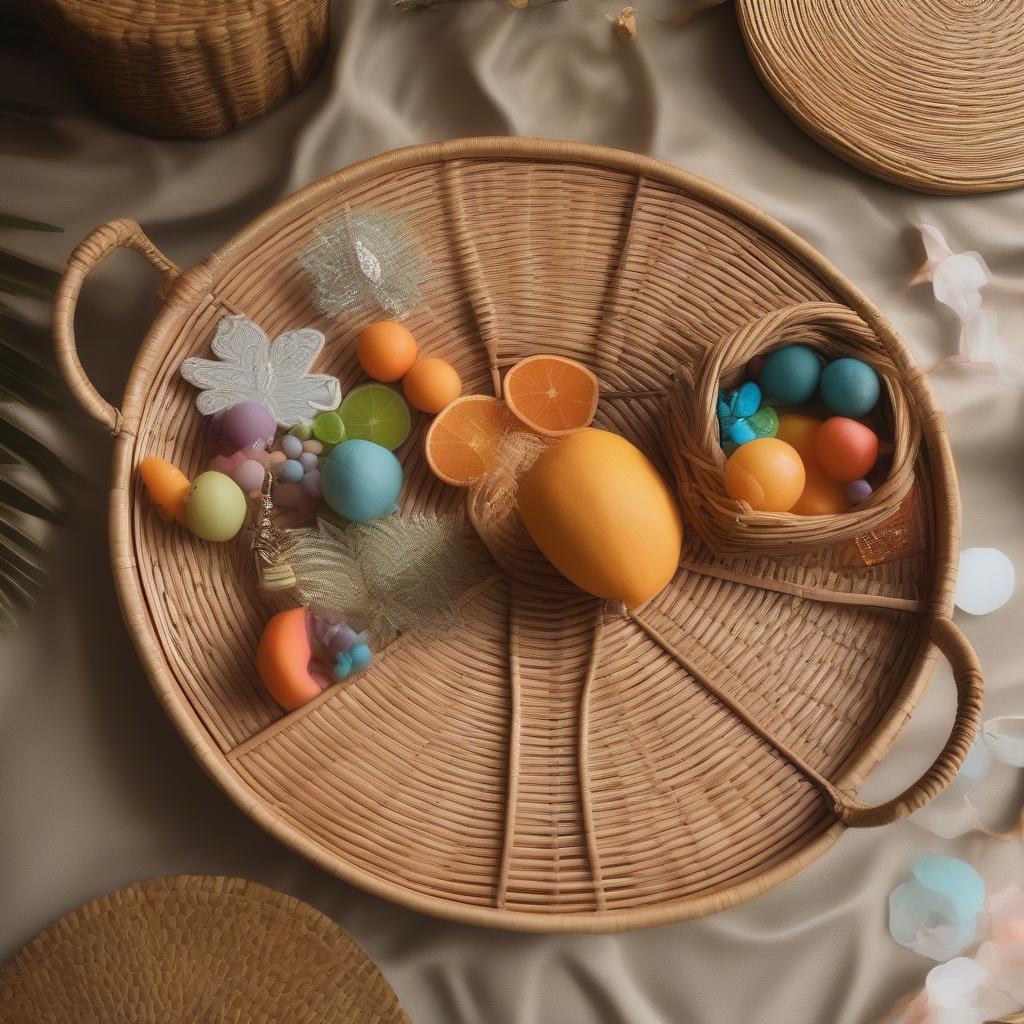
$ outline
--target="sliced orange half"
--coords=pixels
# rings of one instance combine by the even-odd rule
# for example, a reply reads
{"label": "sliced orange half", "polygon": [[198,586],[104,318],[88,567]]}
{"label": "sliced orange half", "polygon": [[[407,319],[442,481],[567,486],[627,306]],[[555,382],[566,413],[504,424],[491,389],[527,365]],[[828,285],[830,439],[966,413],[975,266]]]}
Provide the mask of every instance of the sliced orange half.
{"label": "sliced orange half", "polygon": [[596,412],[599,394],[598,379],[587,367],[573,360],[553,355],[536,355],[520,361],[509,370],[504,380],[504,395],[509,410],[524,424],[536,432],[555,437],[567,435],[590,424]]}
{"label": "sliced orange half", "polygon": [[456,399],[437,415],[428,430],[425,439],[425,455],[429,467],[439,479],[454,486],[467,487],[497,465],[497,451],[502,439],[516,424],[502,400],[486,395],[468,395]]}

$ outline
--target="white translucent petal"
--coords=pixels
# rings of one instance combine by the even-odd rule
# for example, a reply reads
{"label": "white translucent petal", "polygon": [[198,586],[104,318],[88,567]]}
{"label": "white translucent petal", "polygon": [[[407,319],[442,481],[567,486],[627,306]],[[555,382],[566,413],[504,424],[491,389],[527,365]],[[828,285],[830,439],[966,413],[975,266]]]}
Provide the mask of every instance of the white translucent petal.
{"label": "white translucent petal", "polygon": [[940,229],[934,225],[922,223],[918,224],[927,258],[931,261],[939,262],[952,254],[952,250]]}
{"label": "white translucent petal", "polygon": [[985,742],[993,757],[1005,764],[1017,767],[1024,767],[1024,716],[1012,715],[990,719],[983,724],[982,734]]}
{"label": "white translucent petal", "polygon": [[955,792],[966,793],[976,785],[988,772],[990,765],[990,757],[987,747],[979,735],[972,744],[964,761],[957,775],[946,792]]}
{"label": "white translucent petal", "polygon": [[981,309],[982,297],[980,291],[991,279],[987,266],[978,253],[956,253],[947,257],[933,270],[933,288],[936,299],[954,310],[962,320]]}
{"label": "white translucent petal", "polygon": [[966,612],[976,615],[984,615],[996,610],[1007,602],[1013,594],[1015,581],[1014,565],[1004,553],[994,548],[966,548],[961,552],[957,584],[954,599],[956,606]]}
{"label": "white translucent petal", "polygon": [[926,978],[925,987],[930,1005],[936,1008],[945,1008],[952,1009],[971,1006],[980,987],[990,979],[990,971],[973,959],[965,957],[958,957],[931,970]]}
{"label": "white translucent petal", "polygon": [[946,839],[956,838],[967,833],[977,825],[977,817],[974,807],[962,792],[954,792],[951,787],[910,816],[910,821],[933,834]]}
{"label": "white translucent petal", "polygon": [[987,908],[990,924],[990,937],[997,942],[1019,945],[1024,952],[1024,895],[1018,885],[1014,884],[990,897]]}

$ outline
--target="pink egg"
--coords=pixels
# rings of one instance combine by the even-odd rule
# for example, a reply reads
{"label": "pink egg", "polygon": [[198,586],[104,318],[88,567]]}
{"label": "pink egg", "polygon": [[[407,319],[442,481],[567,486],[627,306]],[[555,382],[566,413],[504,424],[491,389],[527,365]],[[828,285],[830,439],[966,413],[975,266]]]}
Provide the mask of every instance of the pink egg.
{"label": "pink egg", "polygon": [[322,494],[322,489],[319,469],[313,469],[306,473],[301,481],[301,485],[307,494],[313,498],[319,500]]}
{"label": "pink egg", "polygon": [[276,475],[288,460],[284,452],[278,451],[274,451],[269,454],[268,463],[268,467],[272,473]]}
{"label": "pink egg", "polygon": [[263,485],[266,471],[263,466],[255,460],[249,459],[240,464],[231,475],[236,484],[245,492],[250,493],[259,491]]}

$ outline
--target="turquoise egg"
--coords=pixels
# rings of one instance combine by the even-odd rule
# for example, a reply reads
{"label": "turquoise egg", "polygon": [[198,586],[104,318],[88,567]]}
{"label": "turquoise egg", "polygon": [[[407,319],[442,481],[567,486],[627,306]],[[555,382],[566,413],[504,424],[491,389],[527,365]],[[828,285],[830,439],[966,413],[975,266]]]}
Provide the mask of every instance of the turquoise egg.
{"label": "turquoise egg", "polygon": [[352,439],[336,446],[323,462],[320,479],[323,498],[338,515],[355,522],[366,522],[396,511],[396,502],[403,483],[403,470],[398,460],[387,448],[364,439]]}
{"label": "turquoise egg", "polygon": [[844,357],[830,362],[822,372],[820,385],[821,397],[831,411],[841,416],[856,418],[864,416],[874,408],[880,398],[880,382],[877,372],[867,363],[856,358]]}
{"label": "turquoise egg", "polygon": [[765,401],[777,405],[798,405],[809,401],[817,391],[821,377],[821,362],[813,350],[805,345],[793,344],[774,351],[766,357],[760,372],[759,382]]}

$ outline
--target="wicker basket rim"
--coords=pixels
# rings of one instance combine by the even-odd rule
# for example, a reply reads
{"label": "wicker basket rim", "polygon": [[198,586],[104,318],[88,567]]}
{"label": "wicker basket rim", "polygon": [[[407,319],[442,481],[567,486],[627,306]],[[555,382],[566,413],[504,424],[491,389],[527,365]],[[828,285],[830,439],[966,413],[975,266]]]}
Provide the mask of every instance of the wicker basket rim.
{"label": "wicker basket rim", "polygon": [[[931,386],[880,311],[812,246],[759,208],[700,176],[647,156],[590,144],[523,137],[475,137],[406,147],[368,158],[314,182],[276,204],[175,280],[139,349],[128,380],[115,439],[109,523],[110,546],[115,553],[132,551],[130,506],[137,426],[155,371],[145,369],[146,359],[183,325],[195,305],[231,268],[234,257],[258,239],[325,195],[374,177],[425,164],[449,161],[498,160],[574,163],[614,172],[644,176],[679,189],[760,229],[802,260],[808,269],[842,296],[877,333],[906,379],[919,410],[931,471],[947,502],[943,527],[936,530],[934,586],[928,602],[927,622],[951,616],[959,542],[960,508],[950,447]],[[454,904],[384,880],[322,850],[313,840],[254,798],[210,736],[163,659],[159,640],[131,559],[114,559],[115,579],[126,623],[154,690],[204,769],[235,803],[263,828],[326,870],[367,891],[420,912],[465,923],[532,932],[609,932],[661,925],[705,915],[735,906],[790,878],[827,851],[846,828],[840,821],[802,848],[758,876],[711,894],[694,896],[663,905],[604,912],[587,916],[571,913],[540,914]],[[925,637],[899,691],[877,728],[851,759],[838,785],[859,785],[889,749],[894,725],[901,726],[907,712],[927,687],[939,650]]]}

